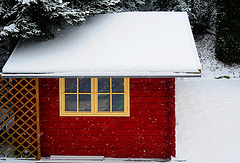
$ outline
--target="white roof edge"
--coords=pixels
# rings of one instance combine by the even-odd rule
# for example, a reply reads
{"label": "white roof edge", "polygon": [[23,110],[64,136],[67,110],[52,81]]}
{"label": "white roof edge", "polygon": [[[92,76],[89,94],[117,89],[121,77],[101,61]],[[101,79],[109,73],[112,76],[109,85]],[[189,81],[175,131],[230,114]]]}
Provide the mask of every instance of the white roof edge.
{"label": "white roof edge", "polygon": [[127,78],[170,78],[175,77],[173,78],[180,77],[201,77],[201,72],[197,72],[181,73],[175,72],[177,73],[169,73],[155,74],[147,75],[149,74],[143,75],[130,75],[132,74],[126,75],[109,75],[105,76],[97,75],[76,75],[69,73],[64,74],[58,73],[37,74],[23,74],[25,73],[19,74],[2,74],[2,77],[5,78],[67,78],[77,78],[75,77],[82,78],[118,78],[122,77]]}

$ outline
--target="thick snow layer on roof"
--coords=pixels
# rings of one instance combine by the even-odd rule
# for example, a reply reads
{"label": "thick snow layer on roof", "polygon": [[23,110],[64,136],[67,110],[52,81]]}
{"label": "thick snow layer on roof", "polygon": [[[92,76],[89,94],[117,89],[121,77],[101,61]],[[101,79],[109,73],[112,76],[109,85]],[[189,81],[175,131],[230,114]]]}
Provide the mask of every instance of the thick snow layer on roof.
{"label": "thick snow layer on roof", "polygon": [[201,67],[191,30],[186,12],[128,12],[126,13],[121,13],[98,15],[88,19],[86,23],[79,27],[67,27],[63,30],[58,30],[55,38],[44,42],[27,40],[20,42],[10,57],[3,69],[3,76],[7,76],[11,74],[23,76],[28,73],[31,76],[116,76],[133,76],[137,77],[148,76],[182,76],[195,75],[199,76],[199,70]]}

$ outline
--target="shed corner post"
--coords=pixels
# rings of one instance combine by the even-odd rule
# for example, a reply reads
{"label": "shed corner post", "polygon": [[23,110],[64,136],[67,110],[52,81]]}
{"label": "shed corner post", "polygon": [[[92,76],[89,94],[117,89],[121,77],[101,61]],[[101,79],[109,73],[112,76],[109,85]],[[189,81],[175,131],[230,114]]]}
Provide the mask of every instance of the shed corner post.
{"label": "shed corner post", "polygon": [[170,134],[169,138],[170,140],[169,139],[170,145],[170,155],[174,157],[176,157],[176,125],[175,108],[175,78],[171,78],[170,77],[168,86],[169,92],[169,123]]}
{"label": "shed corner post", "polygon": [[38,158],[40,161],[41,157],[41,152],[40,137],[40,123],[39,108],[39,79],[37,78],[35,78],[36,84],[36,103],[37,119],[37,154],[38,152],[37,156],[37,160]]}

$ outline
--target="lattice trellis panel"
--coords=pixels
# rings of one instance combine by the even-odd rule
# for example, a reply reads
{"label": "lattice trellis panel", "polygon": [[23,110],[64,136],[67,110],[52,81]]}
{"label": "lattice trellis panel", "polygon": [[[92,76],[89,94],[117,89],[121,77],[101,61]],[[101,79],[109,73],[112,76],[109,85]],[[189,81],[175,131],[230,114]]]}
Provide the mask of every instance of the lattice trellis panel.
{"label": "lattice trellis panel", "polygon": [[0,133],[0,157],[6,157],[29,158],[33,158],[40,159],[40,142],[39,113],[39,104],[38,79],[28,79],[24,78],[20,79],[12,79],[10,82],[9,79],[0,78]]}

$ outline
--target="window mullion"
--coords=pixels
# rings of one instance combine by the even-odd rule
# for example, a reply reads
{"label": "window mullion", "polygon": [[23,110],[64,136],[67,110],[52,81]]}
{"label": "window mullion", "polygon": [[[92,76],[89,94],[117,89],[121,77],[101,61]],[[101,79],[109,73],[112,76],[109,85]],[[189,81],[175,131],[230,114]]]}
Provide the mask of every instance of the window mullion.
{"label": "window mullion", "polygon": [[110,78],[110,112],[112,115],[112,78]]}
{"label": "window mullion", "polygon": [[79,79],[77,77],[77,113],[79,113]]}
{"label": "window mullion", "polygon": [[96,94],[95,87],[95,78],[91,78],[91,113],[94,114],[95,114],[95,106],[96,108],[95,103],[95,95],[96,97],[95,92]]}
{"label": "window mullion", "polygon": [[97,114],[98,110],[98,78],[94,78],[94,97],[95,95],[94,100],[94,114]]}

